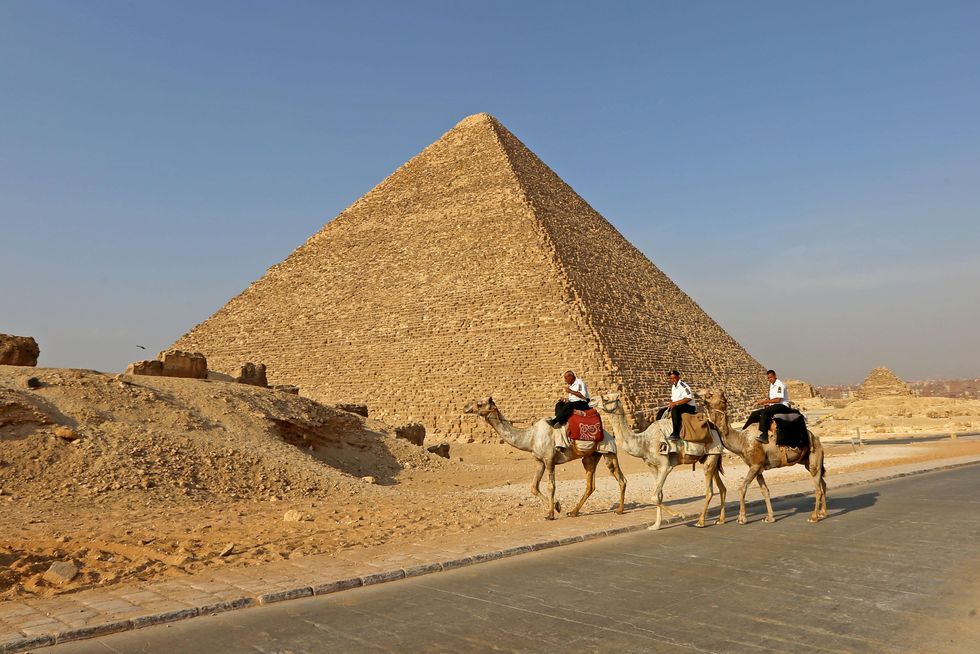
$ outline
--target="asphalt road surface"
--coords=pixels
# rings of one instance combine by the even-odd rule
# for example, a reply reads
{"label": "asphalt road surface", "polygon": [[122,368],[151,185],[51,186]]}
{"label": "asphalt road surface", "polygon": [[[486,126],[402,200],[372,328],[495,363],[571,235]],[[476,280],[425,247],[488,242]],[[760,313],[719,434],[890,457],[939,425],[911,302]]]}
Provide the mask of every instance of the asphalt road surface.
{"label": "asphalt road surface", "polygon": [[762,507],[750,504],[750,523],[697,528],[685,525],[593,541],[443,573],[314,598],[206,617],[47,648],[47,653],[278,652],[595,652],[980,652],[980,466],[971,466],[838,491],[830,487],[829,518],[814,526],[806,521],[813,497],[776,501],[777,523],[761,523]]}

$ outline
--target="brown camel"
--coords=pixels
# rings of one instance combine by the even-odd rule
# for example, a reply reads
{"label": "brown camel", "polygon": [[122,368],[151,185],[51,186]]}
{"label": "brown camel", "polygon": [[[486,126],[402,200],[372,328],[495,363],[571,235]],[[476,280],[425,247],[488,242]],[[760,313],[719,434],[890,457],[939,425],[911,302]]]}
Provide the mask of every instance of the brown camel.
{"label": "brown camel", "polygon": [[[541,419],[525,429],[515,427],[505,419],[491,397],[480,400],[472,400],[465,405],[464,413],[481,416],[505,441],[519,450],[530,452],[537,461],[539,466],[531,485],[531,493],[537,497],[542,496],[538,486],[547,469],[549,496],[547,500],[549,511],[545,519],[554,520],[556,512],[561,510],[555,499],[555,466],[581,458],[586,474],[586,487],[583,495],[576,506],[568,515],[573,517],[578,515],[583,505],[595,489],[594,476],[600,458],[604,458],[611,474],[616,478],[620,489],[620,501],[617,513],[622,514],[624,510],[626,482],[615,451],[604,453],[594,451],[583,456],[573,448],[559,450],[555,447],[557,430],[549,425],[545,419]],[[604,432],[604,439],[614,439],[610,433]]]}
{"label": "brown camel", "polygon": [[655,475],[656,483],[653,498],[657,511],[655,523],[650,529],[660,529],[663,511],[682,518],[685,516],[663,505],[663,487],[668,475],[678,465],[700,463],[704,464],[705,484],[705,502],[696,525],[703,528],[713,492],[713,482],[718,484],[721,507],[717,524],[724,524],[726,488],[721,479],[723,472],[720,449],[717,454],[706,454],[700,457],[693,457],[683,453],[664,454],[660,452],[661,444],[673,429],[669,417],[651,424],[644,432],[634,433],[627,422],[626,413],[619,392],[608,392],[600,395],[598,408],[609,417],[609,424],[619,444],[626,453],[644,460]]}
{"label": "brown camel", "polygon": [[753,479],[757,480],[765,502],[767,514],[763,522],[770,523],[775,521],[768,487],[763,476],[763,470],[799,464],[805,466],[812,476],[815,488],[815,506],[807,521],[814,523],[827,516],[825,469],[822,445],[818,437],[809,431],[809,447],[801,451],[778,447],[773,438],[768,445],[756,441],[760,433],[759,427],[753,425],[743,431],[732,427],[729,419],[727,398],[723,391],[711,390],[705,396],[710,420],[719,427],[723,446],[743,459],[749,468],[740,488],[740,507],[738,524],[746,523],[746,511],[745,496],[747,488]]}

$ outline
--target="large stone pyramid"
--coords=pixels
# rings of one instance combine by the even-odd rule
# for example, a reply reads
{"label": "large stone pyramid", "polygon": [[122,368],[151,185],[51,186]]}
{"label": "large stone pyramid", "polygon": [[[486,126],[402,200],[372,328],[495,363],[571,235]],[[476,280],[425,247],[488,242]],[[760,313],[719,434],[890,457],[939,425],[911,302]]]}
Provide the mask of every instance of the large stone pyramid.
{"label": "large stone pyramid", "polygon": [[417,420],[442,437],[486,439],[491,433],[482,422],[460,415],[466,399],[492,394],[507,416],[519,423],[551,415],[565,369],[572,368],[596,391],[620,383],[633,418],[642,420],[669,395],[666,372],[676,365],[696,389],[723,388],[738,409],[764,392],[763,368],[706,313],[492,116],[481,114],[469,116],[361,198],[217,312],[173,344],[175,348],[205,352],[213,369],[231,371],[246,360],[267,363],[270,383],[298,384],[303,394],[325,402],[367,402],[373,415],[396,425]]}
{"label": "large stone pyramid", "polygon": [[889,369],[882,365],[873,369],[855,393],[857,399],[873,399],[888,396],[911,396],[912,393],[908,386]]}

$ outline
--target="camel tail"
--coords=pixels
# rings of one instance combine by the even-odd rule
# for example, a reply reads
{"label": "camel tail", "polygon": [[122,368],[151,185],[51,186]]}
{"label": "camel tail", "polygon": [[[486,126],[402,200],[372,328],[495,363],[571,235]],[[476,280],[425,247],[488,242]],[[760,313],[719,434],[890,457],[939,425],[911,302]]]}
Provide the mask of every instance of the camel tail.
{"label": "camel tail", "polygon": [[724,475],[723,460],[724,456],[723,455],[719,455],[719,459],[718,466],[717,470],[719,475]]}

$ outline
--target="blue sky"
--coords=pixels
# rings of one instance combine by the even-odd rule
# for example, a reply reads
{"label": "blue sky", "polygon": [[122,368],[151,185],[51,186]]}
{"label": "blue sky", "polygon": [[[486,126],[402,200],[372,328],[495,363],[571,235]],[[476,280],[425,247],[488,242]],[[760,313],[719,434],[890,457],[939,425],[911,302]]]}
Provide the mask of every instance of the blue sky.
{"label": "blue sky", "polygon": [[119,370],[143,354],[135,344],[159,351],[242,289],[389,173],[469,113],[493,113],[766,365],[815,383],[858,382],[874,365],[888,365],[905,378],[980,376],[980,257],[980,2],[348,2],[144,2],[0,0],[0,300],[0,332],[36,335],[42,347],[41,365]]}

